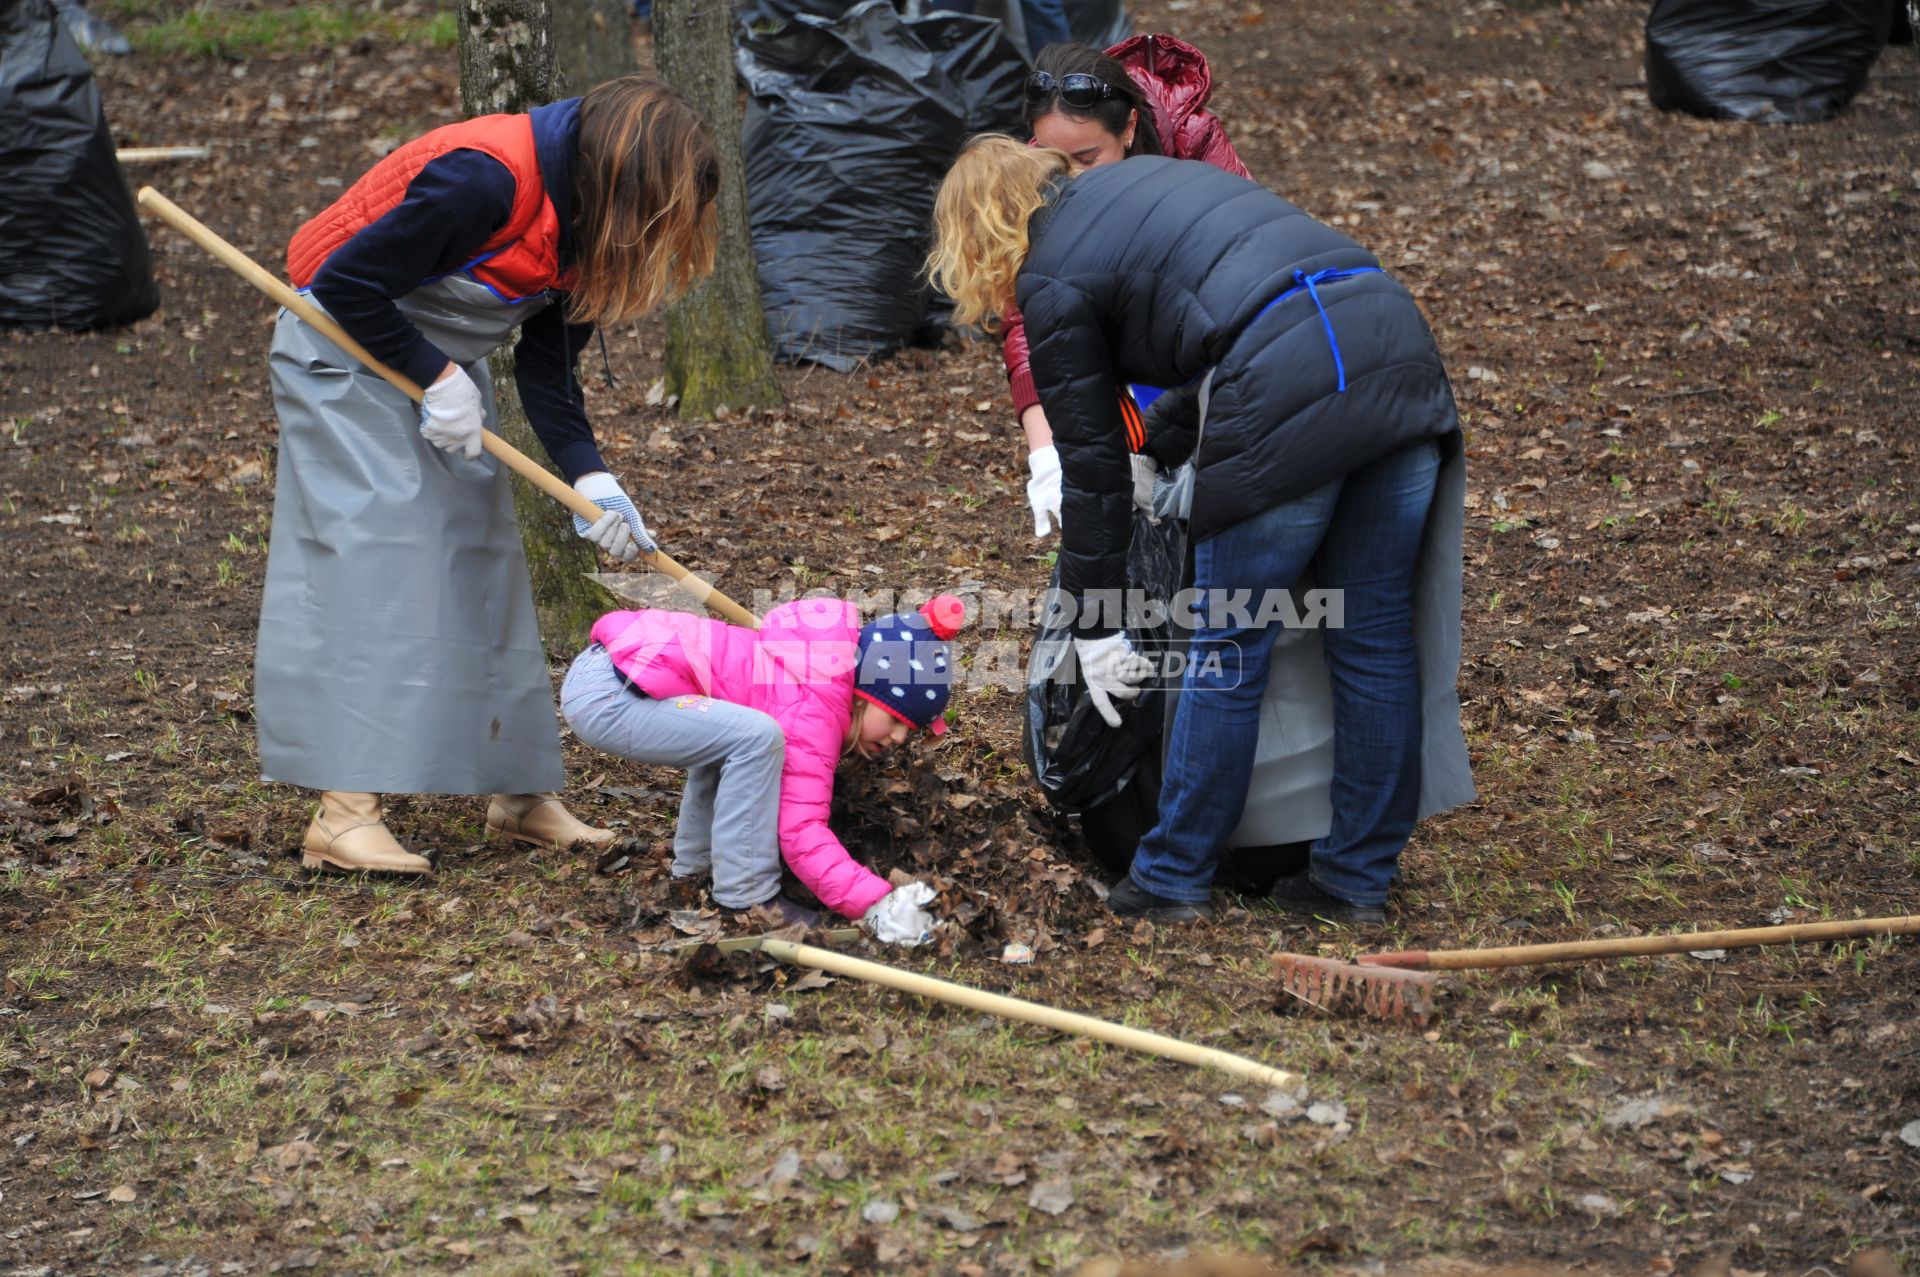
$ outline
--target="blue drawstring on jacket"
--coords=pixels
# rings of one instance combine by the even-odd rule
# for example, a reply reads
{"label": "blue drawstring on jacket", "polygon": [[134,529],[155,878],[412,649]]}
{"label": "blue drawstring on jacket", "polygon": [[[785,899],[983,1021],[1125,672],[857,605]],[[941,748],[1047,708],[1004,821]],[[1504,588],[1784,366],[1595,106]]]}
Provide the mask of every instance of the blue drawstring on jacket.
{"label": "blue drawstring on jacket", "polygon": [[1347,387],[1343,360],[1330,318],[1315,286],[1369,273],[1385,273],[1381,267],[1363,267],[1359,268],[1331,268],[1308,274],[1299,270],[1293,271],[1294,287],[1284,292],[1266,305],[1254,317],[1255,322],[1272,308],[1304,290],[1315,304],[1328,340],[1336,372],[1338,393],[1344,393]]}

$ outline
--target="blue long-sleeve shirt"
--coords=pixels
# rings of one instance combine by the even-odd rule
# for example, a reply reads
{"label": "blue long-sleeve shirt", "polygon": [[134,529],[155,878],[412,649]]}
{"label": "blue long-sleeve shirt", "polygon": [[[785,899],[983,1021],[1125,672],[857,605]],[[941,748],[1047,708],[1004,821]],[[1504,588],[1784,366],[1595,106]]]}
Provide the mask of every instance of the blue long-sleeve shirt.
{"label": "blue long-sleeve shirt", "polygon": [[[472,262],[510,217],[517,186],[510,169],[484,152],[463,149],[445,153],[426,164],[413,178],[402,201],[335,249],[312,279],[311,292],[343,328],[377,358],[425,388],[437,378],[450,360],[394,305],[397,299]],[[606,469],[587,418],[576,370],[578,357],[593,336],[594,325],[567,323],[562,302],[542,307],[524,323],[515,352],[517,382],[522,405],[537,438],[569,482],[590,471]],[[572,261],[571,164],[577,138],[577,99],[534,110],[536,150],[547,192],[560,219],[559,263],[564,271]]]}

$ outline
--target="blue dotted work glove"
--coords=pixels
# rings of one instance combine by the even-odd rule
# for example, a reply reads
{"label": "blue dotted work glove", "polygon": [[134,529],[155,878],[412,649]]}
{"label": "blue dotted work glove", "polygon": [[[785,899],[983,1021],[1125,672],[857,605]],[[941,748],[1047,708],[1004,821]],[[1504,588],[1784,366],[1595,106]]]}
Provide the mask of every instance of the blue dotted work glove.
{"label": "blue dotted work glove", "polygon": [[583,475],[574,482],[574,489],[607,512],[598,520],[591,523],[576,513],[573,521],[576,532],[618,561],[629,562],[643,553],[651,554],[657,550],[657,544],[649,533],[632,501],[614,476],[604,470]]}

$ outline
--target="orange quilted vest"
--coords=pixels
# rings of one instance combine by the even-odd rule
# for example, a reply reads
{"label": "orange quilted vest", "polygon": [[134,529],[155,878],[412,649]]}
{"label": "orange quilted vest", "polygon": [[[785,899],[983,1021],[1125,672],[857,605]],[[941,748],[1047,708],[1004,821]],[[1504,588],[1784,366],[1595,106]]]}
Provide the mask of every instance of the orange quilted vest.
{"label": "orange quilted vest", "polygon": [[515,198],[508,223],[488,241],[468,269],[473,276],[510,300],[519,300],[550,288],[567,289],[574,278],[571,270],[562,275],[558,267],[559,220],[541,179],[530,118],[522,113],[478,117],[438,128],[396,149],[367,172],[335,202],[300,228],[287,247],[289,275],[297,287],[305,289],[334,250],[401,202],[413,177],[431,160],[456,149],[479,150],[504,164],[516,180]]}

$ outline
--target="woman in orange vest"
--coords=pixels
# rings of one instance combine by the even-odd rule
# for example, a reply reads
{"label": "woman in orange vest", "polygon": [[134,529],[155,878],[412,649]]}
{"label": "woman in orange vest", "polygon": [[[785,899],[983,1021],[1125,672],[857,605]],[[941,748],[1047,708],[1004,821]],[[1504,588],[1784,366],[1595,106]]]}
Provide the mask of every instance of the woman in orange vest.
{"label": "woman in orange vest", "polygon": [[713,267],[718,164],[704,121],[676,95],[643,77],[626,77],[525,114],[485,116],[437,129],[392,152],[293,237],[287,257],[292,280],[377,358],[426,389],[419,407],[288,311],[280,314],[269,360],[280,432],[272,537],[256,654],[255,697],[262,776],[322,791],[303,844],[306,867],[421,875],[433,867],[386,829],[380,795],[395,793],[489,794],[488,829],[528,843],[558,847],[610,842],[615,834],[579,822],[558,800],[564,780],[551,687],[506,472],[480,446],[495,409],[485,359],[517,329],[516,380],[530,425],[568,482],[608,513],[575,529],[618,561],[656,548],[632,500],[599,455],[574,367],[596,326],[625,320],[678,295]]}

